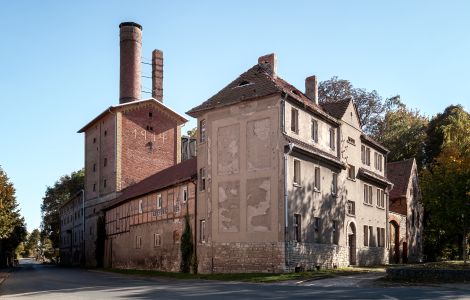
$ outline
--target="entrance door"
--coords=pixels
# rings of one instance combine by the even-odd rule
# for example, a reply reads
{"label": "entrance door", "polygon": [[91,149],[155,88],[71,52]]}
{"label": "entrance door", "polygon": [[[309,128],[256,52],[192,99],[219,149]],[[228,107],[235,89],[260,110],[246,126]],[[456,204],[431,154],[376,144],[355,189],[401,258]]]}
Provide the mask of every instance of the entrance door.
{"label": "entrance door", "polygon": [[400,261],[400,253],[399,232],[399,226],[395,221],[391,221],[390,224],[390,252],[389,261],[395,263],[399,263]]}
{"label": "entrance door", "polygon": [[356,232],[355,225],[352,223],[350,223],[348,230],[348,235],[349,255],[349,264],[352,265],[356,265]]}

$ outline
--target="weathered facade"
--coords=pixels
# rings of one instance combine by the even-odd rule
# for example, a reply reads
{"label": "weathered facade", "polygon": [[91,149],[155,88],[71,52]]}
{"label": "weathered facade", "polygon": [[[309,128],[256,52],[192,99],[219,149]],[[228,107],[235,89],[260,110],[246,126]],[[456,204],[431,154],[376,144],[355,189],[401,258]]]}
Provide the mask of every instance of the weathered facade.
{"label": "weathered facade", "polygon": [[418,182],[417,165],[415,159],[408,159],[403,161],[388,163],[388,175],[390,179],[394,184],[394,188],[390,195],[390,214],[389,218],[390,236],[390,263],[422,262],[423,228],[423,223],[424,209],[421,200],[421,194]]}
{"label": "weathered facade", "polygon": [[198,119],[198,172],[199,176],[197,218],[205,232],[199,232],[198,256],[200,272],[283,271],[352,265],[366,265],[388,262],[386,237],[387,223],[387,196],[390,183],[385,177],[385,157],[388,151],[362,133],[355,108],[350,100],[323,107],[318,104],[315,77],[307,77],[305,94],[301,92],[277,76],[275,55],[261,56],[258,63],[207,101],[187,112]]}
{"label": "weathered facade", "polygon": [[66,202],[60,206],[59,210],[60,220],[60,263],[64,265],[73,265],[75,266],[84,264],[84,258],[83,254],[85,245],[83,240],[84,230],[84,213],[83,209],[84,201],[84,191],[82,190]]}
{"label": "weathered facade", "polygon": [[192,230],[196,227],[194,215],[196,178],[196,160],[193,158],[155,174],[128,188],[123,190],[122,195],[108,206],[105,210],[105,220],[106,232],[104,265],[108,267],[121,268],[154,269],[178,272],[180,267],[180,240],[184,227],[184,219],[187,214],[189,216]]}

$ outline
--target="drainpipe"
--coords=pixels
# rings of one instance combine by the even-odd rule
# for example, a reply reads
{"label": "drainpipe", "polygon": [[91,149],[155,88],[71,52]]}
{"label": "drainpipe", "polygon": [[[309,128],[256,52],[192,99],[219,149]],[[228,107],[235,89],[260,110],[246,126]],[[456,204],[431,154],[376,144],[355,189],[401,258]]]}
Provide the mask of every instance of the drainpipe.
{"label": "drainpipe", "polygon": [[289,261],[288,256],[288,204],[288,198],[287,173],[288,161],[288,157],[291,153],[293,149],[293,144],[289,142],[288,146],[288,150],[284,155],[284,198],[285,220],[285,235],[284,239],[285,247],[285,263],[287,269]]}

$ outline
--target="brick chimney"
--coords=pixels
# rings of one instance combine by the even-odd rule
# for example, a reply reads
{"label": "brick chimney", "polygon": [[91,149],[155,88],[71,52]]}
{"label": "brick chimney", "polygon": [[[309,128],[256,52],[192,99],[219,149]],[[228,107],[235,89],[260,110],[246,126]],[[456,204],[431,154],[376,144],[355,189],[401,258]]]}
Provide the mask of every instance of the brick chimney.
{"label": "brick chimney", "polygon": [[271,73],[273,77],[276,77],[277,75],[277,57],[275,53],[271,53],[260,57],[258,59],[258,64],[267,68],[267,70]]}
{"label": "brick chimney", "polygon": [[141,57],[142,35],[142,26],[133,22],[124,22],[119,25],[120,31],[120,93],[119,100],[120,104],[138,100],[141,98]]}
{"label": "brick chimney", "polygon": [[161,102],[163,102],[163,52],[160,50],[155,49],[152,53],[152,97],[157,100]]}
{"label": "brick chimney", "polygon": [[318,83],[317,79],[315,75],[308,77],[305,80],[305,93],[307,97],[311,99],[314,103],[318,105]]}

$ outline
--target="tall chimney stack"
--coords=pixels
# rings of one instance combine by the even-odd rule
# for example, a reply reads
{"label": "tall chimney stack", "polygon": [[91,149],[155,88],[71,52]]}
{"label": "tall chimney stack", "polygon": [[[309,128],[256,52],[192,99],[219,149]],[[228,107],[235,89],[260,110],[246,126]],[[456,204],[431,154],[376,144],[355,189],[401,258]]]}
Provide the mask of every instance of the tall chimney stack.
{"label": "tall chimney stack", "polygon": [[305,80],[305,93],[307,97],[311,99],[314,103],[318,105],[318,82],[316,77],[315,75],[313,76],[307,77]]}
{"label": "tall chimney stack", "polygon": [[152,97],[157,100],[161,102],[163,102],[163,52],[160,50],[155,49],[152,53]]}
{"label": "tall chimney stack", "polygon": [[277,75],[277,57],[275,53],[271,53],[260,57],[258,59],[258,63],[259,65],[267,67],[268,69],[271,73],[273,77],[276,77]]}
{"label": "tall chimney stack", "polygon": [[124,22],[119,25],[120,31],[120,95],[119,100],[120,104],[138,100],[141,98],[141,57],[142,35],[142,26],[133,22]]}

